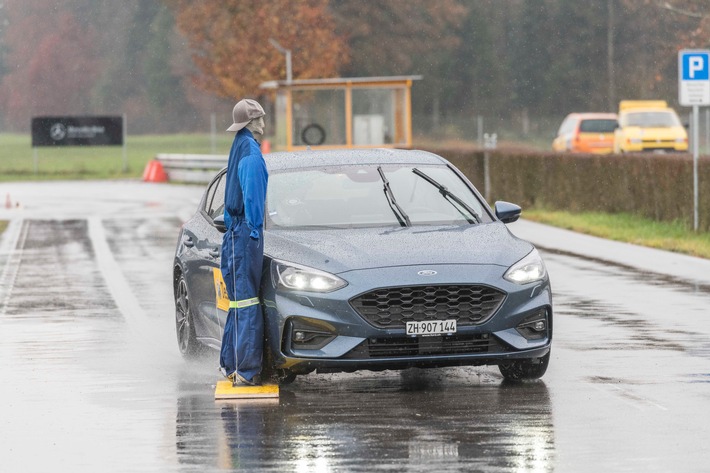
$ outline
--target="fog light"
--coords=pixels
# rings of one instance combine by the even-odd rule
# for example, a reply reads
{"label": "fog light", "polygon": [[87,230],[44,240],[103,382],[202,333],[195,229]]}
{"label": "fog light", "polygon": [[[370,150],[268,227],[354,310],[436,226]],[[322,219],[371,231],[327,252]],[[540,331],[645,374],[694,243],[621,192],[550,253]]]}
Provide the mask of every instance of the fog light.
{"label": "fog light", "polygon": [[322,348],[337,337],[337,333],[334,327],[325,321],[303,317],[293,317],[288,321],[289,327],[286,333],[290,332],[290,348],[296,350],[316,350]]}
{"label": "fog light", "polygon": [[548,314],[547,309],[542,308],[524,318],[520,324],[515,328],[519,333],[528,340],[540,340],[546,338],[548,335],[547,327],[548,328],[547,320]]}

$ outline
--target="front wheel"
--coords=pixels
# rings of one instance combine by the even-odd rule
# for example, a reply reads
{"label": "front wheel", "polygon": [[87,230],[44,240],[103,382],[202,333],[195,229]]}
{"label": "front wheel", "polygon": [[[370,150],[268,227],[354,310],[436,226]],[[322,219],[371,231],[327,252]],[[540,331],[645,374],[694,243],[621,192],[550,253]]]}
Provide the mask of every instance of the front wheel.
{"label": "front wheel", "polygon": [[538,379],[544,375],[548,367],[550,358],[551,350],[546,355],[540,358],[516,360],[499,364],[499,370],[505,379],[514,381]]}
{"label": "front wheel", "polygon": [[179,351],[186,359],[191,359],[199,357],[202,353],[202,347],[200,343],[197,339],[192,315],[186,281],[183,275],[181,275],[176,289],[175,298],[176,331]]}

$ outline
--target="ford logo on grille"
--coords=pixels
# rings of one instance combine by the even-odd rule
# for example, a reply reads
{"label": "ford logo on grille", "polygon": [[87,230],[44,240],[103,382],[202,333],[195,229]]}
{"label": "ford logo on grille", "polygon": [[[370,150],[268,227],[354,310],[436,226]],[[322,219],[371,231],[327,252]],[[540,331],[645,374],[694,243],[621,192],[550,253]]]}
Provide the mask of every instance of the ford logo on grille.
{"label": "ford logo on grille", "polygon": [[421,276],[432,276],[437,274],[437,271],[431,270],[422,270],[421,272],[420,270],[417,274]]}

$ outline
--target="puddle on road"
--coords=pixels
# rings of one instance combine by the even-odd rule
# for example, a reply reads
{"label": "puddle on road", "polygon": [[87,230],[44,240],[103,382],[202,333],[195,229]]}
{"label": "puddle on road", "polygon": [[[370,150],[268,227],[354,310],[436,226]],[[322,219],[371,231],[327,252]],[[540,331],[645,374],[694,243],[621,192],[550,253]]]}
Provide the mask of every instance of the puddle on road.
{"label": "puddle on road", "polygon": [[17,267],[10,270],[15,273],[14,280],[5,288],[3,312],[7,318],[18,317],[22,318],[33,317],[49,322],[58,321],[53,311],[60,311],[65,314],[60,320],[72,320],[85,317],[94,318],[113,318],[119,315],[96,264],[92,244],[88,234],[88,226],[86,220],[25,220],[21,232],[23,236],[18,242],[17,252],[20,256],[15,263]]}
{"label": "puddle on road", "polygon": [[555,460],[554,426],[549,392],[543,381],[512,385],[498,382],[479,384],[479,371],[470,369],[454,368],[439,370],[409,370],[399,373],[395,372],[306,376],[289,386],[282,387],[280,399],[269,402],[215,402],[207,396],[194,394],[194,386],[181,386],[178,391],[191,392],[178,399],[175,439],[179,462],[184,465],[213,465],[219,468],[267,471],[351,471],[401,470],[412,471],[552,471]]}
{"label": "puddle on road", "polygon": [[618,277],[620,273],[618,270],[622,270],[624,277],[634,282],[641,283],[645,285],[661,286],[665,289],[672,289],[684,293],[699,294],[697,293],[710,295],[710,284],[701,283],[654,272],[641,270],[635,267],[608,260],[588,256],[542,246],[536,245],[539,250],[555,255],[559,255],[599,264],[608,274]]}
{"label": "puddle on road", "polygon": [[[555,316],[571,316],[588,319],[598,320],[609,326],[625,328],[632,331],[631,335],[627,334],[618,340],[606,339],[596,345],[585,344],[577,346],[576,349],[592,350],[640,350],[644,349],[667,350],[686,352],[697,349],[703,342],[699,334],[687,331],[663,327],[643,319],[638,315],[602,301],[590,299],[582,299],[572,296],[561,294],[555,294]],[[678,341],[679,337],[683,342]]]}

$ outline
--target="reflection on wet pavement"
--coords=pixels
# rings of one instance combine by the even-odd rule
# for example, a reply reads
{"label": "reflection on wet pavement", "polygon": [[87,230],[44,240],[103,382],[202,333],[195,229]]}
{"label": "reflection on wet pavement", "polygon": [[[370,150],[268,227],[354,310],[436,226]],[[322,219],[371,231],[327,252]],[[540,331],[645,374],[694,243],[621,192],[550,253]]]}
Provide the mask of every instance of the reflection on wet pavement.
{"label": "reflection on wet pavement", "polygon": [[436,370],[432,372],[413,369],[400,373],[329,375],[313,383],[308,377],[282,389],[280,400],[214,402],[203,395],[188,395],[177,400],[176,441],[179,461],[186,465],[213,465],[220,468],[244,470],[318,472],[341,471],[551,471],[555,458],[554,429],[549,394],[544,382],[510,385],[488,377],[483,383],[475,372],[464,369]]}
{"label": "reflection on wet pavement", "polygon": [[[280,400],[267,403],[215,402],[216,355],[189,364],[181,359],[176,348],[171,266],[179,224],[193,210],[200,188],[122,183],[77,185],[53,183],[39,190],[28,187],[22,200],[31,214],[11,221],[0,246],[0,471],[153,471],[157,472],[252,471],[328,472],[333,471],[489,471],[497,472],[706,471],[709,463],[710,416],[706,408],[710,399],[710,293],[707,286],[679,278],[668,278],[605,261],[547,250],[543,252],[551,277],[555,303],[555,337],[550,368],[541,382],[506,385],[493,367],[307,375],[282,388]],[[96,192],[97,199],[87,199],[85,192]]]}

